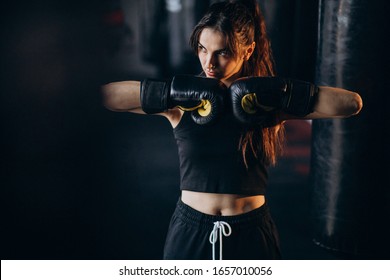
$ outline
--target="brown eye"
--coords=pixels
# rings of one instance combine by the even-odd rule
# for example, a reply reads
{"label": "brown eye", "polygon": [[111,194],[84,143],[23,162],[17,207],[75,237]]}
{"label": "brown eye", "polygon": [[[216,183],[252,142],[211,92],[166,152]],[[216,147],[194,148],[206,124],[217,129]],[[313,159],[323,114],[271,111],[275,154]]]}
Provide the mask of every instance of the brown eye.
{"label": "brown eye", "polygon": [[224,57],[228,57],[229,55],[228,51],[227,50],[223,50],[219,52],[218,55]]}
{"label": "brown eye", "polygon": [[201,52],[206,53],[206,49],[201,45],[199,43],[198,48],[199,53],[201,50]]}

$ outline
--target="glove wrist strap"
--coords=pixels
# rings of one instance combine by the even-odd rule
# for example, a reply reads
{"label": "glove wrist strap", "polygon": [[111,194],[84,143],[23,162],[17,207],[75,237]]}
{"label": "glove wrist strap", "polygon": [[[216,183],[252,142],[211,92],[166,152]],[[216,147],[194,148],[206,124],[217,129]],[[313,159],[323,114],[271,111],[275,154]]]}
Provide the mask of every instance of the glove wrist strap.
{"label": "glove wrist strap", "polygon": [[145,79],[141,84],[140,96],[141,100],[141,105],[142,109],[145,113],[150,114],[158,113],[166,111],[168,108],[168,96],[170,88],[170,83],[166,81],[150,79]]}
{"label": "glove wrist strap", "polygon": [[288,87],[287,91],[289,92],[288,101],[285,105],[284,111],[288,113],[292,114],[296,116],[303,117],[313,112],[315,104],[317,99],[318,93],[319,88],[313,84],[306,82],[302,81],[290,80],[288,83]]}

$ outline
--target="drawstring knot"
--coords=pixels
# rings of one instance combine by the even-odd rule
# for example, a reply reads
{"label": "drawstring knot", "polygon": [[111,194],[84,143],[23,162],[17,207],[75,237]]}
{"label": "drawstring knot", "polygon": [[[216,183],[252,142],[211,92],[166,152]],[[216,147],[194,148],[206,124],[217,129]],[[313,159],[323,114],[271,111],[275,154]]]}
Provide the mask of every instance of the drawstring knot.
{"label": "drawstring knot", "polygon": [[227,237],[231,235],[232,230],[230,226],[227,222],[221,221],[216,221],[218,222],[214,222],[214,227],[211,233],[210,234],[209,240],[212,245],[212,252],[213,260],[215,260],[215,243],[217,242],[218,238],[218,233],[219,231],[220,247],[220,252],[219,257],[220,255],[220,260],[222,260],[222,237],[225,236]]}

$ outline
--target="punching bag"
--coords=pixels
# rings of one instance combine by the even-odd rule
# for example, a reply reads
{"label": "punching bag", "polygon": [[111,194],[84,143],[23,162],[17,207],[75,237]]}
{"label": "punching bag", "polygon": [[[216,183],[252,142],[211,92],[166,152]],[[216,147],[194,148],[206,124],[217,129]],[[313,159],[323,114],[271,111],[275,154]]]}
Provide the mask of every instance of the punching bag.
{"label": "punching bag", "polygon": [[320,0],[319,7],[318,49],[316,63],[316,84],[343,88],[360,93],[363,100],[363,109],[359,115],[344,119],[322,119],[313,121],[311,170],[310,183],[312,190],[312,204],[313,238],[315,243],[336,253],[338,258],[369,259],[389,258],[390,254],[389,238],[390,206],[389,129],[390,131],[388,110],[390,89],[389,84],[389,49],[385,39],[389,34],[389,26],[387,18],[387,0],[370,1],[360,0]]}

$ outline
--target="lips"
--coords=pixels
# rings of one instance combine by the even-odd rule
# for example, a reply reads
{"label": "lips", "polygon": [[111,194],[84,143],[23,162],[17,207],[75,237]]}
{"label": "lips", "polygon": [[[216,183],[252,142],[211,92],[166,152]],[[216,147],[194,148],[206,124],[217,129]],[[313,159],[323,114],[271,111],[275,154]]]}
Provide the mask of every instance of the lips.
{"label": "lips", "polygon": [[214,72],[205,71],[207,76],[210,77],[215,77],[218,75],[216,74],[218,73]]}

